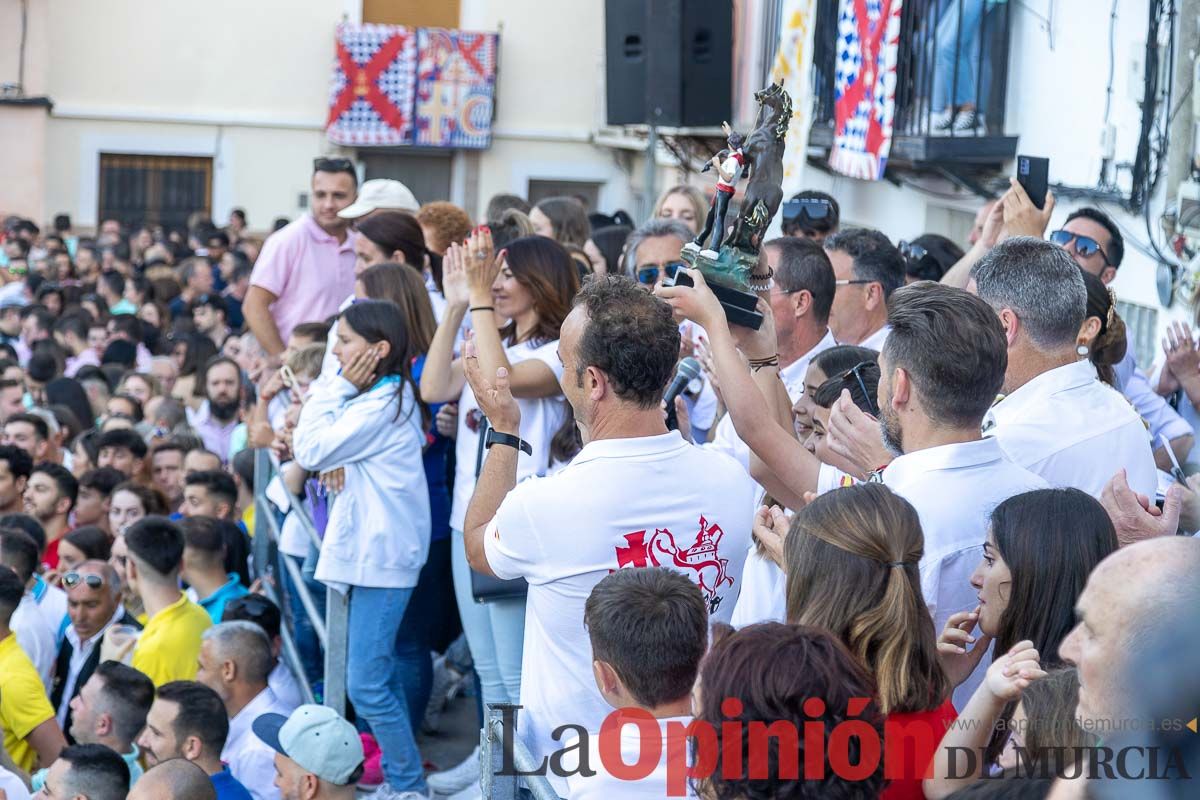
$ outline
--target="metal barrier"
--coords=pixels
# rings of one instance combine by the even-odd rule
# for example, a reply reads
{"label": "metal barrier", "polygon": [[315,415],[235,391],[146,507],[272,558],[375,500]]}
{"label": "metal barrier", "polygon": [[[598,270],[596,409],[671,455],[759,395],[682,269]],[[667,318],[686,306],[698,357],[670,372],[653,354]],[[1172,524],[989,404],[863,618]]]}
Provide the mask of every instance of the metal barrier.
{"label": "metal barrier", "polygon": [[[305,582],[301,567],[293,558],[277,551],[281,532],[276,508],[266,497],[267,486],[279,470],[278,461],[269,449],[257,449],[255,453],[254,477],[255,497],[255,531],[253,549],[256,578],[274,575],[276,565],[280,565],[287,573],[325,654],[324,687],[324,703],[344,716],[346,712],[346,683],[348,612],[348,596],[331,589],[326,590],[326,613],[323,620]],[[298,679],[305,702],[312,703],[315,699],[296,647],[293,627],[289,621],[290,605],[286,603],[282,589],[268,580],[263,580],[263,591],[281,609],[283,620],[281,631],[284,659]],[[300,500],[292,495],[290,506],[310,542],[319,549],[321,543],[310,513]]]}
{"label": "metal barrier", "polygon": [[[515,729],[519,706],[507,704],[488,704],[487,709],[488,718],[486,727],[481,729],[480,744],[480,769],[482,795],[487,800],[518,800],[522,783],[535,800],[562,800],[546,777],[539,775],[525,775],[505,774],[504,759],[505,715],[507,711]],[[512,754],[512,765],[518,772],[527,773],[534,771],[538,766],[528,748],[514,735],[511,742]]]}

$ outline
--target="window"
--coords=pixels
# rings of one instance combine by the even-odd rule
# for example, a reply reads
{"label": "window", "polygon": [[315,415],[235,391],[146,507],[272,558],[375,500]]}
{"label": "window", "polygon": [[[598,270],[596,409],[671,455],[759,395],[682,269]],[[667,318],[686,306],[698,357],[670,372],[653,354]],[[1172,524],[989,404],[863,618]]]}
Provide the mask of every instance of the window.
{"label": "window", "polygon": [[1119,300],[1116,305],[1117,312],[1125,323],[1128,343],[1133,349],[1138,365],[1148,374],[1158,355],[1157,319],[1158,309],[1153,307]]}
{"label": "window", "polygon": [[550,180],[540,180],[532,179],[528,181],[527,198],[531,205],[549,197],[562,196],[575,197],[584,202],[586,210],[590,212],[596,210],[599,203],[599,193],[602,183],[590,181]]}
{"label": "window", "polygon": [[213,160],[208,157],[158,156],[100,153],[98,220],[116,219],[126,226],[142,224],[160,224],[169,229],[186,230],[189,215],[197,211],[211,217]]}
{"label": "window", "polygon": [[420,203],[449,199],[451,192],[452,159],[449,151],[414,150],[407,147],[407,152],[388,148],[377,148],[370,151],[363,149],[356,151],[365,168],[365,179],[392,179],[404,182]]}
{"label": "window", "polygon": [[438,27],[455,29],[459,27],[459,0],[362,0],[362,22],[369,23],[403,25],[414,27]]}

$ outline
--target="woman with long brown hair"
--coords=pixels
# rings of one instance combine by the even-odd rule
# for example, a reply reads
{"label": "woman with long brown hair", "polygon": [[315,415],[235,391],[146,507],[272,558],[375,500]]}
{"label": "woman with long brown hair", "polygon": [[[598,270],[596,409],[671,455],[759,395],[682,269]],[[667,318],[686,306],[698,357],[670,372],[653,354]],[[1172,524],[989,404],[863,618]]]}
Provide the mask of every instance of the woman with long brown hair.
{"label": "woman with long brown hair", "polygon": [[508,369],[511,389],[521,408],[520,438],[533,445],[533,455],[519,455],[517,481],[548,472],[551,438],[564,419],[565,407],[558,381],[563,367],[556,353],[559,331],[579,286],[577,270],[565,249],[551,239],[537,236],[518,238],[493,254],[491,234],[484,229],[470,239],[467,248],[454,244],[446,253],[444,277],[447,308],[434,337],[420,380],[422,400],[429,403],[458,401],[457,459],[451,517],[454,584],[461,618],[482,687],[482,704],[519,701],[525,601],[523,597],[475,603],[462,532],[467,505],[472,495],[484,451],[481,441],[487,426],[453,349],[465,316],[470,315],[482,375],[494,375],[500,367]]}
{"label": "woman with long brown hair", "polygon": [[[786,540],[788,622],[827,629],[846,645],[876,681],[879,707],[892,723],[929,725],[938,741],[957,715],[948,697],[952,688],[938,660],[934,627],[923,598],[918,565],[924,554],[924,537],[915,508],[880,484],[868,483],[822,494],[795,515]],[[904,764],[903,778],[893,780],[881,797],[889,799],[922,798],[921,779],[934,750],[920,746]]]}

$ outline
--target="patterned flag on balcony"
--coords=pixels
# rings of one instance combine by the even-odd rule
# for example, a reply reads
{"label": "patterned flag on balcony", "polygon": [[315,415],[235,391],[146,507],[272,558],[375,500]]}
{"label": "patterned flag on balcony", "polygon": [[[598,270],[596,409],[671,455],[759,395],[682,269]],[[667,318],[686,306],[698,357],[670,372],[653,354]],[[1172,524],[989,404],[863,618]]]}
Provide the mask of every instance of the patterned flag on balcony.
{"label": "patterned flag on balcony", "polygon": [[898,47],[903,0],[840,0],[835,87],[835,135],[830,157],[830,166],[841,174],[867,180],[878,180],[883,177],[892,140]]}
{"label": "patterned flag on balcony", "polygon": [[326,129],[329,140],[339,145],[362,146],[389,146],[413,144],[413,114],[417,51],[417,30],[408,27],[371,24],[341,24],[337,26],[334,71]]}
{"label": "patterned flag on balcony", "polygon": [[418,53],[416,104],[416,144],[435,147],[486,148],[490,143],[496,70],[497,34],[470,32],[437,28],[420,28],[418,35]]}

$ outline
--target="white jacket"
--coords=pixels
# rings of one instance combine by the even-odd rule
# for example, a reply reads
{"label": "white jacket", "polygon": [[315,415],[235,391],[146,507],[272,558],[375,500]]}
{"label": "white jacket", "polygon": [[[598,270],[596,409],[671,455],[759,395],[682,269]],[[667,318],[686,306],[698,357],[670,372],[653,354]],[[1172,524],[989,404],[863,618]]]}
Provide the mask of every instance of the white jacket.
{"label": "white jacket", "polygon": [[425,435],[421,428],[421,415],[410,386],[403,388],[403,411],[396,417],[396,381],[386,379],[361,394],[344,377],[332,376],[315,382],[301,413],[293,440],[294,459],[307,470],[323,472],[340,467],[345,468],[345,486],[332,505],[316,571],[316,579],[334,584],[383,588],[413,588],[427,557],[431,527],[427,485],[422,460]]}

